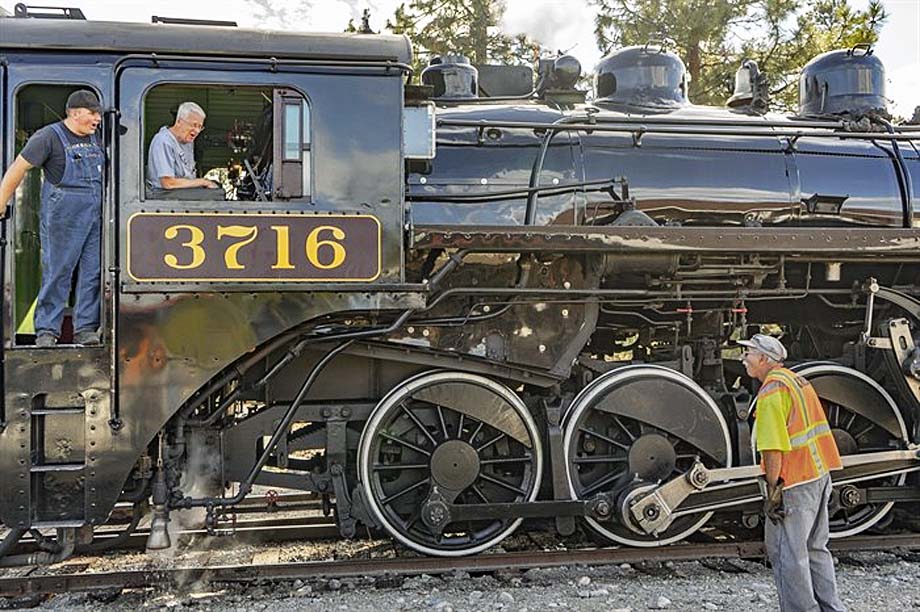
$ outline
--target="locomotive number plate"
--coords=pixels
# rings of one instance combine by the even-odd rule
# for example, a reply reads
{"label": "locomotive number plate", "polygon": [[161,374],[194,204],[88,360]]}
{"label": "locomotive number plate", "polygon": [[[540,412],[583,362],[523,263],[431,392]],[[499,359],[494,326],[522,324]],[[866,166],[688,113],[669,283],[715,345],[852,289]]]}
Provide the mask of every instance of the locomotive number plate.
{"label": "locomotive number plate", "polygon": [[131,215],[127,227],[127,251],[128,275],[136,282],[367,282],[378,278],[381,268],[381,227],[377,218],[367,215],[226,214],[198,213],[142,213]]}

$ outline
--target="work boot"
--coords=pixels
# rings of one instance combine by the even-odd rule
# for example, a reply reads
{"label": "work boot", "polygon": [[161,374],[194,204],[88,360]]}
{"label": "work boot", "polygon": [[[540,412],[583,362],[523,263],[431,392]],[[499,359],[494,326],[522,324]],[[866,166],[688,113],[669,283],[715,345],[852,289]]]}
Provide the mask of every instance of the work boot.
{"label": "work boot", "polygon": [[82,330],[76,332],[74,335],[74,344],[81,345],[95,345],[100,343],[100,336],[98,332],[94,330]]}
{"label": "work boot", "polygon": [[35,346],[42,348],[54,347],[57,343],[57,339],[54,335],[49,332],[41,332],[37,334],[35,341]]}

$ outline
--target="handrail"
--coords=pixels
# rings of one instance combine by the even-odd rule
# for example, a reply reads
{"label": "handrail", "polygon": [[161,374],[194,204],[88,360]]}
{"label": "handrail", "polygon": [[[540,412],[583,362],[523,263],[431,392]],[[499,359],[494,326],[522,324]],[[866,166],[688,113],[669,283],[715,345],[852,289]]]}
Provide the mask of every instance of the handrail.
{"label": "handrail", "polygon": [[[571,118],[580,117],[589,123],[640,124],[680,125],[756,127],[805,128],[847,130],[851,128],[854,122],[850,121],[810,120],[797,117],[782,120],[756,119],[701,118],[664,115],[643,115],[639,116],[625,115],[605,115],[602,110],[594,106],[588,106],[586,114],[567,116]],[[894,125],[895,129],[901,132],[920,132],[920,125]]]}
{"label": "handrail", "polygon": [[[625,120],[621,121],[590,123],[556,123],[447,119],[438,119],[438,127],[466,127],[478,129],[492,127],[515,129],[545,130],[551,132],[568,131],[593,132],[631,133],[639,137],[651,133],[685,135],[708,135],[754,137],[783,137],[797,140],[801,138],[836,138],[850,140],[868,140],[879,139],[905,141],[920,140],[920,134],[892,134],[885,132],[831,132],[795,130],[753,129],[725,129],[718,127],[688,128],[654,125],[655,121],[634,122]],[[701,121],[700,125],[711,125]]]}

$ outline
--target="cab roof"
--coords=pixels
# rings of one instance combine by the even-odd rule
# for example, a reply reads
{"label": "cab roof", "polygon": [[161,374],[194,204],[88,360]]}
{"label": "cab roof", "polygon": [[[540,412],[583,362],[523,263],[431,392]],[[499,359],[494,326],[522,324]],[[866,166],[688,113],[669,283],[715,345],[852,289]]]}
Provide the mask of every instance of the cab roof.
{"label": "cab roof", "polygon": [[152,53],[170,55],[251,57],[312,60],[321,59],[349,62],[372,61],[390,61],[408,64],[412,57],[411,43],[404,35],[377,35],[338,33],[291,32],[202,25],[183,25],[1,17],[0,22],[0,52],[16,50],[78,51],[121,54],[136,53]]}

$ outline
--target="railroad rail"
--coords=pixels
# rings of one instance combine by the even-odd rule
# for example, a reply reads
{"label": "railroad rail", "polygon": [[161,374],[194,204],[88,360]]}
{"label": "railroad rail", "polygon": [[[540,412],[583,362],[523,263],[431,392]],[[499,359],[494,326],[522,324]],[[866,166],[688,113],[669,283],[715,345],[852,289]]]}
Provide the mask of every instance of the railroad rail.
{"label": "railroad rail", "polygon": [[[173,588],[195,583],[249,583],[261,581],[284,581],[360,577],[385,579],[424,574],[434,575],[456,572],[485,573],[578,565],[594,566],[655,561],[687,561],[701,559],[759,559],[765,556],[762,542],[732,542],[683,543],[661,548],[646,549],[627,547],[501,553],[452,558],[410,557],[387,559],[357,559],[287,563],[134,569],[122,571],[36,574],[39,568],[32,568],[22,575],[0,578],[0,597],[17,597],[42,594],[55,594],[97,590],[141,588]],[[856,536],[831,542],[830,547],[834,552],[846,552],[901,549],[920,549],[920,533],[870,536]]]}

